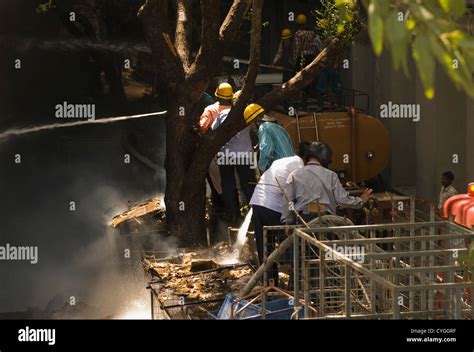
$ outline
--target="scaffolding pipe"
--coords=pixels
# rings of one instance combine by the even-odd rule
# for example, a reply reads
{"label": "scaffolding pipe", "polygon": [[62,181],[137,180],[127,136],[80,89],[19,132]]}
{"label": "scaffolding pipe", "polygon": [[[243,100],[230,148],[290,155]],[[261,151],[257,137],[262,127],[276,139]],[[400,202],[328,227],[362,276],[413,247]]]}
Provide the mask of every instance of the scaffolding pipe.
{"label": "scaffolding pipe", "polygon": [[293,235],[289,235],[283,242],[282,241],[276,250],[272,252],[265,262],[261,265],[246,285],[240,292],[239,295],[241,297],[248,295],[256,285],[263,276],[266,271],[272,266],[282,253],[283,254],[293,243]]}

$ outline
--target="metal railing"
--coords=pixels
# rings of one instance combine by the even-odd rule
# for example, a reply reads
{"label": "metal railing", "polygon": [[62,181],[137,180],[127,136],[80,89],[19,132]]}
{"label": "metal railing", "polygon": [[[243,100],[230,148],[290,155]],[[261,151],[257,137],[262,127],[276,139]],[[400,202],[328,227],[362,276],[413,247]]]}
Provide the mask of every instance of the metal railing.
{"label": "metal railing", "polygon": [[[398,223],[379,225],[324,227],[309,229],[298,227],[266,227],[264,250],[282,240],[285,231],[293,232],[293,250],[282,254],[278,257],[279,286],[293,293],[295,313],[304,310],[304,317],[308,319],[411,319],[473,319],[473,297],[471,293],[473,286],[470,269],[462,266],[461,260],[468,252],[467,245],[474,237],[474,232],[449,222],[424,222],[420,223]],[[264,286],[275,276],[274,270],[264,274]],[[384,238],[377,235],[384,232]]]}

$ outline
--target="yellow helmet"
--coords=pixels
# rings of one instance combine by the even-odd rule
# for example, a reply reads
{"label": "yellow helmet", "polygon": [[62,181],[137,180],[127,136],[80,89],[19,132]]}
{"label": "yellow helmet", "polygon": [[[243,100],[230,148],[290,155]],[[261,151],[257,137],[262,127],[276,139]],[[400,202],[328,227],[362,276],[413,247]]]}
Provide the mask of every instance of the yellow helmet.
{"label": "yellow helmet", "polygon": [[246,124],[250,124],[253,120],[265,112],[265,110],[259,105],[254,103],[247,106],[244,112],[244,116],[245,122]]}
{"label": "yellow helmet", "polygon": [[282,30],[281,35],[281,39],[288,39],[292,37],[292,31],[290,29],[286,28]]}
{"label": "yellow helmet", "polygon": [[303,14],[299,14],[296,19],[296,21],[295,19],[296,24],[302,25],[307,23],[307,17]]}
{"label": "yellow helmet", "polygon": [[233,96],[233,89],[231,85],[227,83],[221,83],[216,90],[215,95],[218,99],[219,98],[226,100],[232,100]]}

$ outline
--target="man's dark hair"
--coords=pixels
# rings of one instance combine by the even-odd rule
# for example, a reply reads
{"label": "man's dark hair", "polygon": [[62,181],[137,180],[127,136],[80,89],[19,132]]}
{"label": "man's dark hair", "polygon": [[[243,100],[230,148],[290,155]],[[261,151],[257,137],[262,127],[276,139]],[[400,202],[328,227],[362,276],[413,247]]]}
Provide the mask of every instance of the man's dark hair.
{"label": "man's dark hair", "polygon": [[447,171],[443,173],[442,176],[447,178],[451,180],[451,183],[454,179],[454,175],[451,171]]}
{"label": "man's dark hair", "polygon": [[311,146],[312,142],[306,141],[304,141],[299,144],[298,152],[298,156],[302,158],[304,160],[306,160],[306,154],[309,147]]}
{"label": "man's dark hair", "polygon": [[332,151],[331,147],[327,144],[322,142],[314,142],[308,147],[305,162],[306,163],[311,159],[315,159],[319,161],[322,167],[328,168],[332,161]]}

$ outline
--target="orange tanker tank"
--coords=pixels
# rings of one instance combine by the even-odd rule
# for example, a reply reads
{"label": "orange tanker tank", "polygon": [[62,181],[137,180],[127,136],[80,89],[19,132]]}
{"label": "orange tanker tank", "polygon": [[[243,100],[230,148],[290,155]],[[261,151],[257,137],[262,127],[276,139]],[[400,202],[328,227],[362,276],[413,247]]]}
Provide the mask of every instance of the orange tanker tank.
{"label": "orange tanker tank", "polygon": [[339,174],[342,181],[362,182],[378,176],[385,169],[390,157],[390,138],[388,132],[382,123],[375,118],[352,109],[348,112],[307,113],[303,115],[292,117],[277,111],[269,113],[277,118],[278,122],[287,130],[296,149],[301,141],[320,141],[328,143],[333,150],[333,159],[330,168]]}

